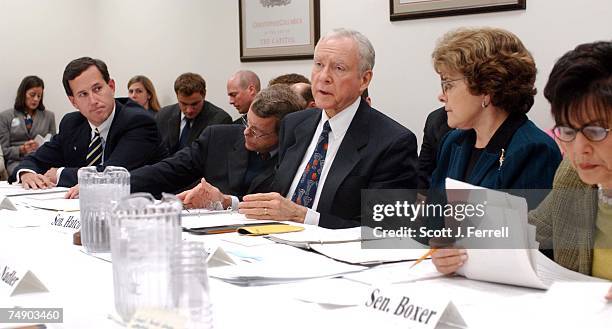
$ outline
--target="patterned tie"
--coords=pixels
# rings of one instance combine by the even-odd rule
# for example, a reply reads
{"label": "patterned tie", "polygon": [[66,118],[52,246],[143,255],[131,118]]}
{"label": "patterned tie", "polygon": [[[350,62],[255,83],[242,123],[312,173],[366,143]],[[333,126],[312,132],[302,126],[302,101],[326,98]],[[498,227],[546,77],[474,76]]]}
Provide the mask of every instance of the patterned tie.
{"label": "patterned tie", "polygon": [[30,114],[26,114],[26,116],[24,120],[25,124],[26,127],[28,132],[30,132],[33,124],[33,119]]}
{"label": "patterned tie", "polygon": [[102,156],[102,140],[98,128],[94,128],[94,136],[89,145],[87,154],[86,159],[87,166],[96,166],[101,164]]}
{"label": "patterned tie", "polygon": [[315,197],[321,172],[325,161],[325,158],[328,147],[328,138],[331,128],[327,120],[323,126],[323,130],[318,140],[315,150],[306,166],[294,193],[292,199],[293,202],[306,207],[311,208]]}
{"label": "patterned tie", "polygon": [[191,119],[185,118],[186,123],[180,135],[179,142],[177,146],[177,151],[188,145],[188,141],[190,133],[191,127]]}

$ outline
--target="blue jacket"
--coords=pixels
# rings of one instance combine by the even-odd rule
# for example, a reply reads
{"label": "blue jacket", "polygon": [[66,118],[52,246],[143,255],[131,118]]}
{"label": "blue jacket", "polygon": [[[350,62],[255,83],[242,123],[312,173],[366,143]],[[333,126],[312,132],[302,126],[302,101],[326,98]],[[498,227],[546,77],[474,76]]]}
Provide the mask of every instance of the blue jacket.
{"label": "blue jacket", "polygon": [[448,177],[475,185],[493,189],[551,189],[555,172],[562,158],[558,146],[550,137],[537,127],[523,114],[514,114],[509,116],[496,132],[476,162],[469,176],[465,177],[466,171],[475,142],[476,135],[474,130],[454,130],[448,133],[443,140],[438,155],[437,166],[432,175],[431,188],[440,189],[445,189],[445,178]]}

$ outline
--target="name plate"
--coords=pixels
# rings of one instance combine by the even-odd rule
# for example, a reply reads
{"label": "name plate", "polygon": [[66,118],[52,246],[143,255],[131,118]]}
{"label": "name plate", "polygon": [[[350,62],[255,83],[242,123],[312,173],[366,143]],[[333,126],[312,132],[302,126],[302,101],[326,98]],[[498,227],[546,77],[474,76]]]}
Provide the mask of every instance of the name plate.
{"label": "name plate", "polygon": [[221,246],[205,246],[205,249],[201,252],[206,252],[207,254],[206,260],[208,267],[216,267],[230,265],[235,265],[236,263],[231,256],[227,254]]}
{"label": "name plate", "polygon": [[54,230],[69,234],[72,234],[80,230],[81,225],[79,215],[74,213],[59,212],[54,214],[51,218],[49,222],[50,227]]}
{"label": "name plate", "polygon": [[405,293],[398,291],[401,287],[388,287],[384,288],[372,287],[364,301],[361,305],[366,311],[375,316],[384,322],[381,327],[406,328],[428,328],[447,327],[466,328],[467,326],[457,309],[450,299],[421,292],[415,292],[410,289],[406,289]]}
{"label": "name plate", "polygon": [[18,210],[17,209],[8,197],[4,195],[0,194],[0,209],[14,210]]}
{"label": "name plate", "polygon": [[177,313],[166,310],[148,309],[141,309],[134,313],[127,326],[128,329],[181,329],[185,328],[186,319]]}
{"label": "name plate", "polygon": [[10,264],[6,261],[0,258],[0,271],[1,275],[0,280],[0,295],[9,297],[20,294],[36,292],[44,292],[48,291],[41,281],[31,271],[19,266],[15,264]]}

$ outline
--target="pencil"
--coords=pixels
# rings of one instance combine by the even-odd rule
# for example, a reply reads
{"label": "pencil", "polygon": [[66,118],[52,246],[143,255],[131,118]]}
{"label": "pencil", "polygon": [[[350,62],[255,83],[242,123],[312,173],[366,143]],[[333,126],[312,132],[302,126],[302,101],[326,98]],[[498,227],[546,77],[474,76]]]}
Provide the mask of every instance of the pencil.
{"label": "pencil", "polygon": [[410,268],[412,268],[424,260],[429,257],[435,252],[439,249],[437,248],[431,248],[430,250],[423,255],[412,264]]}

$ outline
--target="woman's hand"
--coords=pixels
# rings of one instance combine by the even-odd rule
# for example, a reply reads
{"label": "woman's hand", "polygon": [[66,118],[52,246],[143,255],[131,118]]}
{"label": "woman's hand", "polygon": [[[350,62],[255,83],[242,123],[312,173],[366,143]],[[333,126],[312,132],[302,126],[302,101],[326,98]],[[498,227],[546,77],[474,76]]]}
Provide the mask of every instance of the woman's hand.
{"label": "woman's hand", "polygon": [[464,264],[468,257],[466,249],[453,249],[445,248],[436,250],[432,255],[432,261],[438,271],[444,274],[451,274],[457,271]]}

